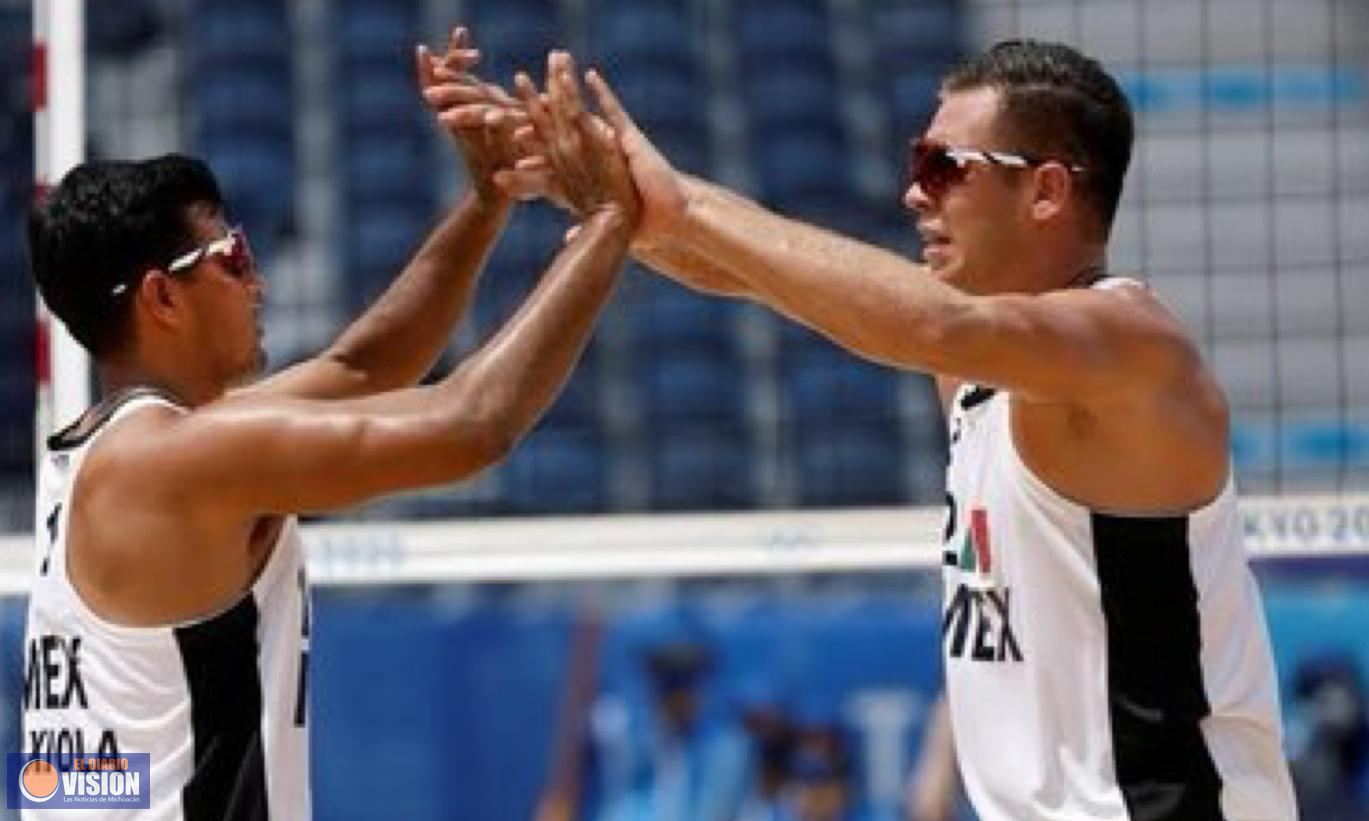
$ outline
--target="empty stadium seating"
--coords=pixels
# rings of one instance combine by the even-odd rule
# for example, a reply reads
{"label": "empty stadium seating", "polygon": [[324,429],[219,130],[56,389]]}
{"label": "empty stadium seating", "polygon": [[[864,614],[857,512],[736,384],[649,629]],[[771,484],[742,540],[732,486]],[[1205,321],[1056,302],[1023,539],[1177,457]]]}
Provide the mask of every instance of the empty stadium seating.
{"label": "empty stadium seating", "polygon": [[[906,141],[926,127],[945,68],[977,44],[1015,33],[1074,38],[1111,57],[1144,125],[1112,241],[1111,267],[1148,281],[1190,327],[1227,389],[1233,406],[1233,455],[1256,485],[1335,483],[1368,467],[1361,434],[1369,423],[1369,307],[1359,286],[1369,252],[1369,141],[1349,137],[1327,114],[1336,105],[1363,106],[1363,77],[1324,69],[1330,22],[1323,5],[1272,4],[1269,65],[1247,47],[1259,22],[1241,17],[1239,0],[1209,0],[1213,34],[1200,41],[1193,3],[1159,0],[1143,13],[1121,3],[1045,6],[1021,16],[990,0],[749,0],[741,4],[678,0],[466,0],[458,5],[483,54],[481,72],[505,84],[519,68],[541,79],[547,49],[564,46],[604,70],[639,123],[678,166],[710,177],[722,170],[764,203],[797,218],[906,250],[913,237],[896,202],[901,178],[870,185],[871,169],[902,176]],[[944,429],[927,381],[860,362],[803,326],[695,293],[633,266],[570,390],[474,507],[457,493],[424,496],[423,515],[464,510],[585,512],[635,506],[672,509],[784,504],[869,504],[938,499]],[[358,311],[389,283],[451,198],[450,151],[415,94],[409,56],[413,42],[441,45],[433,28],[446,0],[343,0],[317,4],[318,28],[300,31],[298,10],[285,0],[193,1],[179,14],[140,0],[89,15],[92,60],[133,61],[169,33],[181,52],[184,134],[220,175],[235,219],[246,223],[259,253],[269,258],[297,221],[304,168],[327,170],[328,221],[323,292],[339,303],[301,323],[317,326]],[[0,315],[11,373],[29,373],[29,315],[19,225],[32,166],[32,127],[27,116],[27,6],[0,6],[5,118],[0,119],[1,260],[15,308]],[[569,220],[546,206],[520,207],[487,266],[462,346],[487,338],[513,313],[558,247]],[[321,52],[325,64],[322,141],[302,139],[301,60]],[[0,436],[0,463],[26,471],[32,445],[19,424]],[[31,394],[16,382],[1,391],[7,419],[30,418]],[[1200,51],[1213,63],[1205,80],[1192,61]],[[300,158],[323,147],[331,158],[321,165]]]}

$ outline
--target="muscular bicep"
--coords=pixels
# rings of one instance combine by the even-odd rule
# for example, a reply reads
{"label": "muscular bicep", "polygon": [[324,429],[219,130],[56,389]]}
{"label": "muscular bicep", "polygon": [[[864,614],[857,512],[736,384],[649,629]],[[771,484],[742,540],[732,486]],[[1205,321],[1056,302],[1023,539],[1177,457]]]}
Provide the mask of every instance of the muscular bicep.
{"label": "muscular bicep", "polygon": [[130,474],[142,473],[166,498],[229,518],[323,511],[352,505],[385,493],[460,479],[488,466],[506,450],[507,444],[496,440],[499,427],[459,410],[446,409],[432,398],[430,389],[409,389],[360,400],[329,402],[237,396],[166,421],[154,435],[140,437],[138,447],[122,448],[121,459]]}
{"label": "muscular bicep", "polygon": [[1040,295],[1004,295],[964,299],[952,314],[940,320],[927,356],[934,370],[954,378],[1011,390],[1024,396],[1042,400],[1085,400],[1131,386],[1157,382],[1195,360],[1197,355],[1175,317],[1147,292],[1124,293],[1120,289],[1059,291]]}
{"label": "muscular bicep", "polygon": [[365,396],[398,387],[378,380],[374,375],[350,362],[347,358],[330,349],[318,355],[298,362],[255,383],[236,389],[233,393],[260,398],[292,398],[318,400],[334,400]]}

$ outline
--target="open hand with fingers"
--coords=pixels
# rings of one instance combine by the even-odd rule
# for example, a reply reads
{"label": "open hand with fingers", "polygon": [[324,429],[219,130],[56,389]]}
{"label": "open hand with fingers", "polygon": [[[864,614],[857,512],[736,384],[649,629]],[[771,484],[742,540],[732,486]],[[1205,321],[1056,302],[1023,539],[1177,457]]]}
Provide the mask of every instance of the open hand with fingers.
{"label": "open hand with fingers", "polygon": [[515,173],[501,172],[496,178],[504,185],[519,185],[519,175],[550,175],[569,208],[584,219],[602,210],[617,210],[634,229],[640,218],[641,206],[627,163],[613,128],[605,121],[583,108],[573,58],[564,51],[553,51],[548,55],[545,93],[539,93],[531,78],[520,72],[515,79],[517,93],[529,123],[519,130],[519,141],[524,150],[536,152],[519,161]]}
{"label": "open hand with fingers", "polygon": [[[527,120],[518,102],[497,85],[485,82],[471,72],[481,56],[464,26],[452,29],[444,54],[437,56],[421,45],[416,48],[415,56],[418,85],[426,104],[457,144],[462,154],[472,186],[482,201],[501,202],[514,194],[495,185],[494,176],[500,169],[512,169],[520,155],[514,137],[516,129]],[[540,189],[537,194],[551,193]]]}
{"label": "open hand with fingers", "polygon": [[568,138],[572,132],[563,126],[574,123],[574,133],[582,135],[581,149],[602,145],[605,151],[609,150],[602,137],[611,135],[625,164],[640,205],[633,247],[653,245],[682,224],[687,202],[685,177],[675,170],[630,118],[603,77],[592,68],[584,76],[601,113],[594,115],[583,107],[573,59],[565,52],[554,52],[548,56],[547,89],[540,95],[530,79],[522,75],[516,80],[520,111],[510,115],[514,120],[524,120],[514,133],[522,158],[513,170],[498,172],[496,182],[513,197],[550,196],[562,206],[581,213],[584,205],[571,196],[559,165],[551,157],[558,150],[564,155],[566,145],[552,146],[551,137],[556,133]]}

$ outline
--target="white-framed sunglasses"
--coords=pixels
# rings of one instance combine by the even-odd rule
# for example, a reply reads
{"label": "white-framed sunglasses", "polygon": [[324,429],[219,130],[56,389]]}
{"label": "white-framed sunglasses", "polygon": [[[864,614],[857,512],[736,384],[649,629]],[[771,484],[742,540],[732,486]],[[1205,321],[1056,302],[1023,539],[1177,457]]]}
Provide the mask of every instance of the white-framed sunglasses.
{"label": "white-framed sunglasses", "polygon": [[964,182],[973,163],[1010,168],[1031,168],[1053,162],[1059,163],[1072,173],[1084,173],[1084,167],[1066,160],[969,147],[950,146],[925,138],[912,141],[909,162],[911,180],[919,185],[929,196],[939,197],[951,188]]}
{"label": "white-framed sunglasses", "polygon": [[[224,236],[204,244],[170,261],[164,268],[168,274],[176,275],[189,270],[211,256],[221,257],[229,273],[236,278],[243,279],[250,275],[255,269],[255,262],[244,230],[239,226],[235,226]],[[128,290],[130,283],[120,283],[111,290],[112,295],[117,296]]]}

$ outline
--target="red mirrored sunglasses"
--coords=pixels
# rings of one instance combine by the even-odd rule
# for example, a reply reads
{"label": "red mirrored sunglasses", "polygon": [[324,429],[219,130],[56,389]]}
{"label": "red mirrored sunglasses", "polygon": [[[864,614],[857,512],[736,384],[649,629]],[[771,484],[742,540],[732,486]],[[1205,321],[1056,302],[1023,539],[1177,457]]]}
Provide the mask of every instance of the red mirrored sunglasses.
{"label": "red mirrored sunglasses", "polygon": [[245,278],[255,270],[255,262],[245,233],[242,228],[235,226],[223,237],[205,244],[171,261],[166,267],[168,273],[175,274],[188,270],[211,256],[221,257],[230,274],[237,278]]}
{"label": "red mirrored sunglasses", "polygon": [[1084,167],[1066,161],[1021,154],[965,147],[954,147],[923,138],[912,141],[909,162],[911,182],[918,185],[928,197],[940,198],[951,188],[964,182],[968,176],[970,166],[975,163],[1010,168],[1030,168],[1056,161],[1074,173],[1084,172]]}

